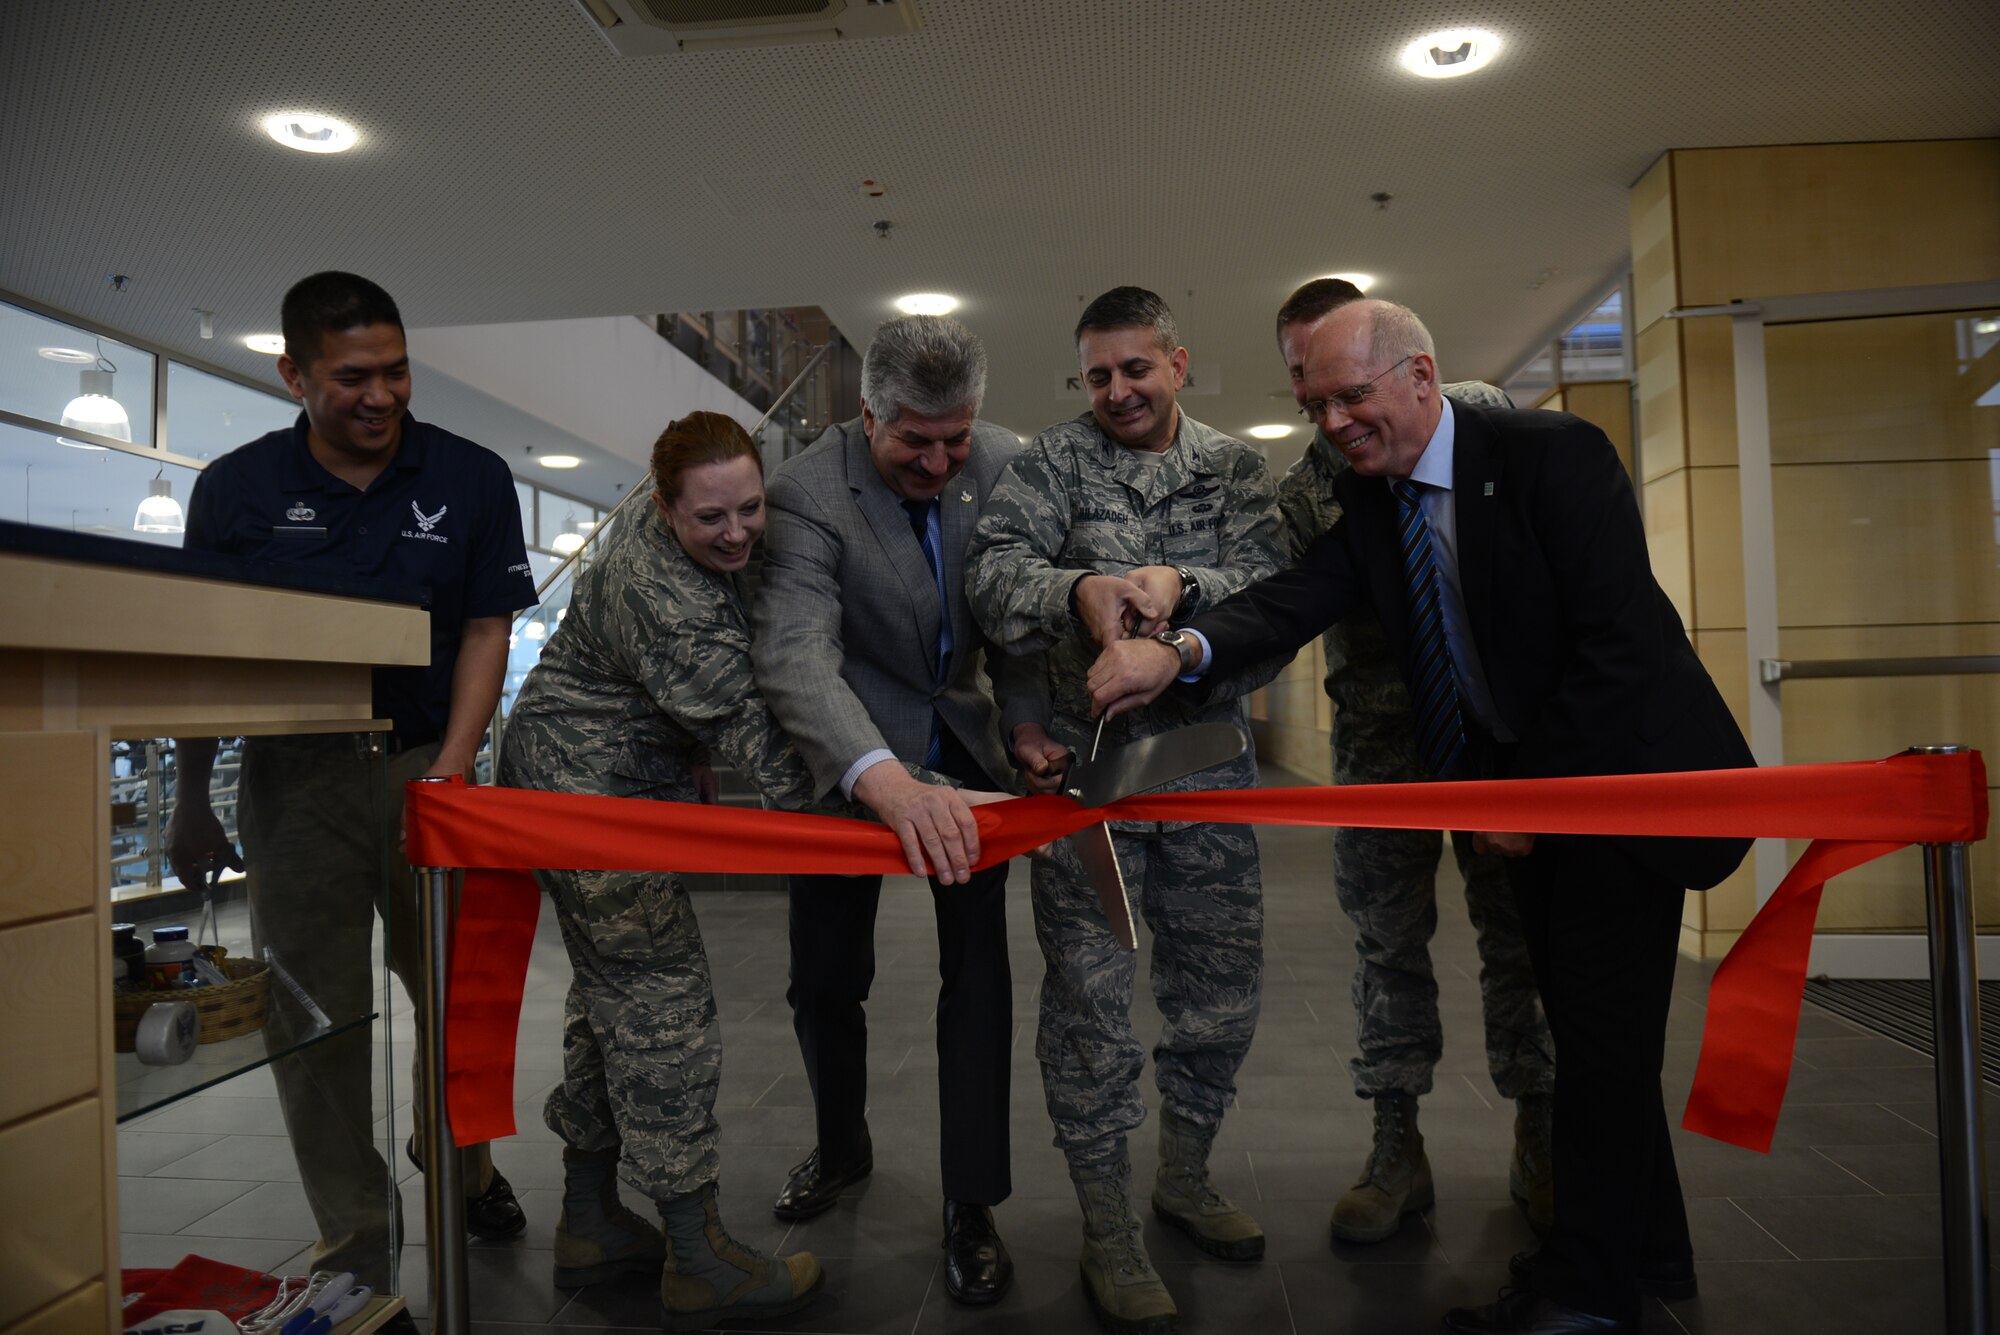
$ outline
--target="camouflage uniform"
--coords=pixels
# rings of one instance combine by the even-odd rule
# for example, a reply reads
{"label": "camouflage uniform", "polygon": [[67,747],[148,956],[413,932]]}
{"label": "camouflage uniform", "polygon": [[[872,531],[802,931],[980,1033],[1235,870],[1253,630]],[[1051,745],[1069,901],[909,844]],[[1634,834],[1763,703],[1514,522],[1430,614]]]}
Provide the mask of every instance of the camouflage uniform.
{"label": "camouflage uniform", "polygon": [[[808,771],[754,690],[743,592],[736,581],[694,564],[649,503],[610,538],[610,548],[579,579],[568,613],[528,676],[505,729],[499,772],[503,784],[555,791],[690,802],[697,799],[691,768],[716,754],[780,806],[803,807],[812,797]],[[544,1120],[574,1150],[602,1152],[622,1147],[624,1167],[633,1184],[657,1201],[688,1194],[717,1179],[719,1130],[712,1111],[720,1079],[720,1031],[705,954],[689,896],[673,874],[550,870],[537,875],[551,898],[575,972],[565,1006],[564,1078],[548,1097]]]}
{"label": "camouflage uniform", "polygon": [[[1280,562],[1272,483],[1259,454],[1184,415],[1178,435],[1157,466],[1110,439],[1086,416],[1047,429],[1010,466],[982,511],[967,561],[967,596],[987,636],[1014,654],[1045,653],[1050,735],[1084,756],[1096,732],[1084,679],[1097,651],[1070,609],[1070,591],[1080,572],[1122,575],[1141,565],[1183,566],[1195,575],[1200,592],[1176,613],[1182,619],[1276,569]],[[1168,1107],[1193,1124],[1213,1130],[1234,1094],[1234,1079],[1253,1037],[1261,999],[1263,912],[1256,843],[1249,826],[1118,822],[1113,827],[1117,856],[1140,912],[1153,932],[1152,986],[1166,1025],[1154,1052],[1157,1082]],[[1138,1084],[1145,1058],[1129,1019],[1137,958],[1119,948],[1067,840],[1051,859],[1032,864],[1032,892],[1038,940],[1046,960],[1037,1048],[1057,1143],[1079,1175],[1126,1159],[1125,1136],[1145,1119]],[[1228,721],[1248,735],[1245,694],[1262,682],[1246,674],[1200,700],[1180,692],[1110,721],[1102,740],[1106,747],[1203,721]],[[1170,785],[1172,791],[1252,787],[1257,780],[1253,753]]]}
{"label": "camouflage uniform", "polygon": [[[1350,1064],[1357,1095],[1368,1099],[1384,1093],[1428,1094],[1443,1042],[1428,943],[1436,929],[1435,873],[1443,845],[1440,832],[1336,827],[1334,837],[1336,897],[1356,928],[1357,966],[1353,986],[1359,1054]],[[1552,1048],[1508,879],[1499,859],[1473,853],[1469,834],[1453,832],[1453,849],[1466,883],[1467,912],[1477,936],[1489,1071],[1500,1095],[1547,1094],[1553,1087]],[[1363,611],[1331,627],[1324,637],[1327,693],[1335,705],[1331,754],[1336,783],[1392,783],[1431,779],[1417,755],[1409,692],[1401,669],[1374,614]],[[1341,452],[1317,431],[1304,456],[1286,473],[1278,488],[1287,555],[1293,559],[1341,516],[1332,491],[1333,478],[1350,467]],[[1510,406],[1503,393],[1478,381],[1445,386],[1454,399],[1476,406]]]}

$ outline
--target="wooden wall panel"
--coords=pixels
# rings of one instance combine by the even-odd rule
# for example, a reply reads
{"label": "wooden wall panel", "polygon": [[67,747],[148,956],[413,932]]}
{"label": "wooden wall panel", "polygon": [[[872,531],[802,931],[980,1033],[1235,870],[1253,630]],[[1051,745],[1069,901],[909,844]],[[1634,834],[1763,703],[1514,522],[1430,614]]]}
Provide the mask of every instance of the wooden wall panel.
{"label": "wooden wall panel", "polygon": [[1674,219],[1674,154],[1660,156],[1632,188],[1629,196],[1632,235],[1634,328],[1643,331],[1680,303]]}
{"label": "wooden wall panel", "polygon": [[83,1332],[96,1333],[118,1329],[120,1325],[112,1308],[111,1295],[102,1283],[94,1282],[0,1330],[0,1335],[79,1335]]}
{"label": "wooden wall panel", "polygon": [[1686,466],[1688,458],[1682,370],[1682,343],[1685,321],[1661,321],[1640,330],[1636,342],[1641,480],[1650,481]]}
{"label": "wooden wall panel", "polygon": [[98,916],[94,913],[49,920],[0,930],[0,1070],[17,1078],[0,1080],[0,1124],[11,1122],[38,1110],[97,1092],[100,1078],[97,1043],[100,976]]}
{"label": "wooden wall panel", "polygon": [[[2000,384],[2000,340],[1976,334],[1977,317],[1961,314],[1933,314],[1888,318],[1823,322],[1771,327],[1765,336],[1773,464],[1985,459],[2000,446],[2000,406],[1983,406],[1976,402]],[[1969,355],[1982,340],[1991,344],[1977,357]]]}
{"label": "wooden wall panel", "polygon": [[[2000,621],[2000,575],[1996,575],[1995,513],[1990,461],[1984,459],[1902,463],[1798,465],[1773,469],[1779,619],[1781,627],[1980,623]],[[1696,610],[1701,629],[1740,628],[1744,625],[1739,497],[1736,468],[1690,469]]]}
{"label": "wooden wall panel", "polygon": [[1757,297],[1990,280],[2000,269],[2000,139],[1675,150],[1671,157],[1680,304],[1698,307]]}
{"label": "wooden wall panel", "polygon": [[1574,383],[1563,387],[1565,410],[1603,430],[1617,452],[1628,474],[1633,473],[1633,440],[1634,436],[1632,382],[1622,380]]}
{"label": "wooden wall panel", "polygon": [[1688,489],[1689,470],[1680,470],[1643,484],[1641,497],[1648,547],[1654,575],[1673,603],[1685,626],[1696,626]]}
{"label": "wooden wall panel", "polygon": [[104,764],[97,735],[89,732],[0,733],[0,925],[60,915],[93,911],[104,890],[98,875],[98,822],[92,814],[110,800],[99,780]]}
{"label": "wooden wall panel", "polygon": [[1682,391],[1687,439],[1687,458],[1690,466],[1735,467],[1738,458],[1732,321],[1722,318],[1697,318],[1675,322],[1682,328]]}
{"label": "wooden wall panel", "polygon": [[104,1156],[98,1100],[88,1099],[0,1129],[0,1199],[10,1203],[0,1214],[0,1324],[13,1321],[91,1282],[105,1280],[107,1269],[104,1228]]}

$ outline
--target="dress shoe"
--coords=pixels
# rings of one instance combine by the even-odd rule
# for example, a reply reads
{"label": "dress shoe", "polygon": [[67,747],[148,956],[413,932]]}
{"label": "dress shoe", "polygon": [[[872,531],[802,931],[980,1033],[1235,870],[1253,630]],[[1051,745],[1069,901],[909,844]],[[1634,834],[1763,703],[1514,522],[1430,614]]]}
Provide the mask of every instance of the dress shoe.
{"label": "dress shoe", "polygon": [[843,1189],[872,1174],[872,1143],[865,1130],[858,1154],[845,1167],[829,1168],[823,1164],[820,1148],[816,1147],[802,1162],[794,1167],[774,1203],[773,1212],[777,1218],[789,1221],[807,1220],[833,1207]]}
{"label": "dress shoe", "polygon": [[[1681,1301],[1695,1297],[1698,1290],[1695,1269],[1691,1258],[1676,1260],[1641,1262],[1638,1271],[1638,1281],[1642,1291],[1665,1301]],[[1513,1255],[1508,1262],[1509,1273],[1517,1283],[1526,1283],[1539,1252],[1523,1251]]]}
{"label": "dress shoe", "polygon": [[[495,1168],[488,1190],[476,1197],[467,1197],[464,1206],[465,1231],[484,1241],[504,1241],[517,1236],[526,1229],[526,1217],[508,1182]],[[406,1154],[412,1164],[423,1172],[424,1164],[418,1155],[412,1137],[406,1141]]]}
{"label": "dress shoe", "polygon": [[1574,1310],[1530,1290],[1504,1288],[1495,1302],[1476,1308],[1450,1309],[1443,1318],[1444,1329],[1454,1335],[1633,1335],[1638,1329],[1637,1325]]}
{"label": "dress shoe", "polygon": [[997,1233],[990,1206],[947,1200],[944,1205],[945,1286],[951,1299],[966,1306],[985,1306],[999,1301],[1011,1284],[1014,1267],[1005,1245]]}

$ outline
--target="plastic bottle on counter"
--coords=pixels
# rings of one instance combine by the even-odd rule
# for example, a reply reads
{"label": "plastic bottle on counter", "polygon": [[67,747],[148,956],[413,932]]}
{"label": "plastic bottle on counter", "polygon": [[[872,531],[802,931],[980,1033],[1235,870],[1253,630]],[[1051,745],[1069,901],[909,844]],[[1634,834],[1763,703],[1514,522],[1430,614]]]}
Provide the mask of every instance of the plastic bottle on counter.
{"label": "plastic bottle on counter", "polygon": [[195,948],[186,925],[156,927],[153,932],[153,944],[145,949],[146,973],[154,990],[181,989],[200,985],[201,981],[194,967]]}
{"label": "plastic bottle on counter", "polygon": [[115,960],[124,962],[124,969],[116,985],[118,990],[145,990],[148,986],[146,979],[146,944],[139,939],[136,926],[129,923],[114,923],[111,928],[112,938],[112,952]]}

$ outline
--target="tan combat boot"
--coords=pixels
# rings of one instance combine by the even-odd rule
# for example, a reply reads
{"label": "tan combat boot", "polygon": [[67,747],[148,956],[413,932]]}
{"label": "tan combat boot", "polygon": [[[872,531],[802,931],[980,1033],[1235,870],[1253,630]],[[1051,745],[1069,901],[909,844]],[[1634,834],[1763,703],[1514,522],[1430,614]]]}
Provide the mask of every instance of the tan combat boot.
{"label": "tan combat boot", "polygon": [[1208,1179],[1208,1159],[1216,1128],[1198,1126],[1163,1108],[1159,1123],[1159,1163],[1152,1195],[1152,1206],[1156,1216],[1186,1233],[1200,1250],[1227,1261],[1252,1262],[1262,1259],[1265,1249],[1265,1236],[1255,1220],[1215,1190]]}
{"label": "tan combat boot", "polygon": [[562,1154],[565,1172],[564,1201],[554,1234],[554,1284],[567,1289],[605,1281],[622,1273],[650,1273],[658,1271],[666,1252],[661,1234],[650,1223],[624,1206],[618,1195],[616,1176],[619,1151],[588,1152],[565,1147]]}
{"label": "tan combat boot", "polygon": [[1335,1204],[1330,1221],[1331,1236],[1336,1242],[1375,1243],[1390,1237],[1399,1227],[1403,1215],[1430,1207],[1434,1201],[1432,1174],[1417,1125],[1417,1099],[1406,1093],[1388,1093],[1375,1098],[1373,1148],[1360,1180]]}
{"label": "tan combat boot", "polygon": [[1177,1335],[1177,1307],[1147,1256],[1131,1199],[1129,1165],[1122,1163],[1108,1173],[1074,1180],[1084,1219],[1084,1243],[1080,1263],[1087,1298],[1100,1324],[1116,1335]]}
{"label": "tan combat boot", "polygon": [[1552,1097],[1547,1094],[1530,1094],[1518,1099],[1515,1126],[1515,1141],[1509,1165],[1509,1192],[1536,1234],[1545,1236],[1553,1226],[1555,1214],[1552,1157]]}
{"label": "tan combat boot", "polygon": [[825,1278],[819,1264],[810,1252],[772,1258],[731,1238],[719,1218],[713,1183],[693,1193],[658,1203],[666,1235],[666,1254],[660,1282],[664,1329],[675,1331],[701,1331],[725,1319],[762,1318],[790,1313],[806,1305]]}

